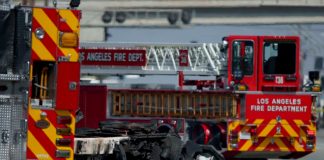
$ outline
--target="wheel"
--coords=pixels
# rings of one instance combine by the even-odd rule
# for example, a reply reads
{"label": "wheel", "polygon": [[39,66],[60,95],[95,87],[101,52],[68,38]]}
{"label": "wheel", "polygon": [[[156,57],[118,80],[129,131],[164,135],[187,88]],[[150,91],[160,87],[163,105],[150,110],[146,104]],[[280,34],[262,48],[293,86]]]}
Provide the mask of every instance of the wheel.
{"label": "wheel", "polygon": [[200,144],[205,144],[205,141],[204,143],[205,139],[206,135],[205,136],[204,130],[201,124],[197,124],[194,128],[191,135],[191,138],[195,143]]}
{"label": "wheel", "polygon": [[[223,142],[222,141],[222,137],[220,129],[213,125],[211,126],[204,125],[204,124],[196,124],[191,133],[190,138],[192,140],[196,143],[198,144],[213,145],[217,150],[221,150]],[[204,126],[205,126],[205,130],[204,127]],[[207,126],[207,130],[206,127],[206,126]]]}
{"label": "wheel", "polygon": [[222,138],[221,135],[221,131],[217,128],[215,127],[212,132],[213,135],[211,140],[210,140],[208,144],[212,145],[218,150],[222,150],[223,145],[224,145],[221,138]]}

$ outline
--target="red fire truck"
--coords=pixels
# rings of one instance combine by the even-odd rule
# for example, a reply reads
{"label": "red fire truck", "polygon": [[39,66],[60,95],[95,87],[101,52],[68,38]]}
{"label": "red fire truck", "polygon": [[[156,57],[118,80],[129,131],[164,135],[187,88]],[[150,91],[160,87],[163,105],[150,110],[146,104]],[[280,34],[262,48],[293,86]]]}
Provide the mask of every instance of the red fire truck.
{"label": "red fire truck", "polygon": [[[168,159],[172,160],[191,159],[255,158],[297,158],[316,151],[316,136],[314,98],[320,89],[315,71],[310,76],[312,81],[302,86],[299,64],[299,38],[292,36],[229,36],[223,39],[223,43],[209,44],[126,44],[86,43],[79,46],[79,29],[80,11],[75,9],[79,1],[71,1],[69,9],[0,6],[0,122],[0,159],[24,160],[99,159]],[[80,70],[82,78],[93,75],[103,82],[112,75],[120,78],[112,84],[113,79],[108,79],[108,85],[80,85]],[[151,79],[154,83],[140,80],[140,84],[121,82],[127,75],[137,75]],[[164,82],[169,75],[178,75],[177,79],[170,79],[168,83]],[[169,85],[176,80],[178,85]]]}
{"label": "red fire truck", "polygon": [[[87,129],[80,129],[80,136],[101,137],[111,134],[121,139],[116,140],[117,151],[123,152],[116,157],[138,158],[140,157],[149,159],[153,157],[160,159],[194,158],[221,159],[220,153],[226,158],[297,158],[316,151],[316,136],[314,98],[320,89],[316,81],[316,74],[311,74],[312,81],[306,85],[302,84],[300,69],[300,39],[295,36],[237,36],[233,35],[224,38],[222,43],[210,44],[135,44],[83,43],[80,50],[81,58],[81,73],[82,77],[92,76],[101,77],[99,81],[107,84],[98,84],[82,83],[80,93],[80,109],[84,118],[77,123],[78,128],[87,127]],[[76,143],[80,144],[79,150],[74,153],[83,157],[91,152],[102,153],[91,147],[83,144],[97,144],[98,139],[86,140],[77,138]],[[140,75],[138,82],[124,78],[130,75]],[[177,79],[169,79],[169,83],[163,82],[170,75],[178,75]],[[175,140],[174,136],[169,136],[171,132],[179,135],[181,142]],[[104,78],[117,76],[120,80],[108,79]],[[144,142],[140,141],[143,136],[147,138]],[[152,133],[146,130],[153,127]],[[101,128],[94,131],[88,128]],[[112,143],[110,138],[106,143]]]}
{"label": "red fire truck", "polygon": [[50,8],[42,8],[23,6],[13,6],[2,1],[0,8],[0,42],[0,126],[1,137],[0,148],[0,159],[13,160],[51,160],[74,159],[73,147],[75,124],[74,116],[78,105],[80,71],[79,54],[79,22],[81,14],[80,11],[75,9],[79,4],[79,1],[72,0],[68,9]]}

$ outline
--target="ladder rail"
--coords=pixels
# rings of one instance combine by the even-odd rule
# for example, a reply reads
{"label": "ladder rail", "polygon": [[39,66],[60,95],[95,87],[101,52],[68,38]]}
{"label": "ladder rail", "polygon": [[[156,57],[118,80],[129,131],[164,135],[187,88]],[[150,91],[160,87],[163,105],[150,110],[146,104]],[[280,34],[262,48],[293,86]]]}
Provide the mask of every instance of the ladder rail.
{"label": "ladder rail", "polygon": [[[146,62],[145,66],[139,67],[115,66],[98,66],[96,67],[83,65],[81,69],[81,73],[107,74],[117,72],[113,70],[123,70],[122,73],[127,73],[127,71],[134,73],[141,70],[146,72],[143,74],[157,74],[170,73],[175,74],[179,71],[184,71],[185,75],[186,73],[201,75],[220,75],[224,65],[226,61],[223,57],[225,53],[221,53],[220,44],[216,43],[198,43],[170,44],[159,43],[155,44],[149,43],[101,43],[81,43],[81,49],[120,49],[130,50],[135,49],[141,49],[146,50]],[[184,66],[185,65],[180,65],[180,50],[188,50],[187,57],[188,64]],[[105,70],[104,72],[100,72],[99,70]]]}
{"label": "ladder rail", "polygon": [[210,66],[211,64],[211,69],[215,69],[216,70],[216,74],[219,75],[219,71],[217,69],[219,68],[216,68],[215,64],[214,64],[212,59],[207,48],[207,45],[205,44],[204,43],[203,47],[206,58],[207,56],[207,61],[208,59]]}

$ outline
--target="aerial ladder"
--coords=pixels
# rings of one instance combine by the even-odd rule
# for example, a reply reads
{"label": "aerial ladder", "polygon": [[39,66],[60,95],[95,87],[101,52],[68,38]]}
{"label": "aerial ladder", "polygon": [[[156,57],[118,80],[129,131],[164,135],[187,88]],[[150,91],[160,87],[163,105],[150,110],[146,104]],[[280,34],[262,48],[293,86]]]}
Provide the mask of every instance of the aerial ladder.
{"label": "aerial ladder", "polygon": [[94,51],[98,51],[103,53],[107,50],[143,50],[144,54],[144,64],[135,63],[135,65],[128,65],[118,66],[108,65],[97,66],[90,63],[88,64],[83,64],[81,74],[94,74],[92,75],[101,74],[133,74],[170,75],[177,74],[180,70],[186,75],[222,75],[226,74],[226,55],[221,50],[221,44],[215,43],[209,43],[167,44],[163,44],[130,43],[120,43],[116,44],[112,43],[80,43],[81,51],[80,49],[81,54],[87,54]]}

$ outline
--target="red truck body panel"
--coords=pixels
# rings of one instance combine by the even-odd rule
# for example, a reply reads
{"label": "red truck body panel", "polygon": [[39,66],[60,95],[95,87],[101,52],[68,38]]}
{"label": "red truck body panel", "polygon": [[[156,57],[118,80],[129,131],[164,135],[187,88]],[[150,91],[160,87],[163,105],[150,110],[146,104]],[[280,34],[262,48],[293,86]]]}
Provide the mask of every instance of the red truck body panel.
{"label": "red truck body panel", "polygon": [[80,63],[76,62],[59,62],[58,65],[58,69],[57,74],[58,72],[57,83],[57,91],[56,100],[57,104],[56,105],[56,109],[71,110],[76,110],[78,106],[79,102],[79,98],[78,100],[80,87],[79,83],[80,75],[79,69],[80,71]]}
{"label": "red truck body panel", "polygon": [[[250,36],[234,35],[227,38],[229,44],[228,51],[228,84],[235,80],[234,79],[232,71],[233,63],[234,43],[238,43],[242,42],[244,43],[248,41],[253,42],[253,71],[251,75],[245,75],[240,82],[241,84],[245,84],[248,88],[249,91],[300,91],[300,60],[299,61],[300,53],[299,54],[300,46],[300,41],[299,37],[295,36]],[[268,74],[264,73],[264,64],[269,57],[265,57],[265,43],[290,43],[293,48],[283,47],[279,47],[278,51],[278,55],[269,58],[276,58],[271,65],[274,67],[278,67],[276,73],[278,73],[278,70],[282,70],[281,72],[286,74],[280,74],[270,73]],[[292,73],[285,73],[285,71],[289,65],[284,65],[287,63],[295,63],[295,66],[292,65],[290,69],[295,71]],[[242,47],[240,51],[239,51],[242,57],[247,52],[245,46],[241,44],[240,47]],[[295,60],[288,56],[288,52],[294,53]],[[294,48],[294,52],[290,50]],[[281,58],[277,57],[280,55]],[[269,53],[269,51],[266,52]]]}
{"label": "red truck body panel", "polygon": [[107,102],[107,87],[105,86],[81,86],[80,97],[80,109],[84,116],[84,118],[77,123],[77,127],[80,128],[84,127],[91,128],[98,128],[98,125],[100,121],[102,121],[106,120]]}
{"label": "red truck body panel", "polygon": [[[276,90],[276,88],[286,88],[285,91],[287,91],[287,88],[291,88],[291,91],[299,91],[301,86],[300,84],[301,80],[300,75],[300,51],[299,53],[300,48],[299,43],[300,45],[300,41],[299,37],[293,36],[261,36],[259,39],[259,53],[263,53],[259,55],[259,62],[263,62],[264,57],[263,50],[264,48],[262,47],[264,42],[290,42],[295,44],[295,50],[296,55],[295,56],[295,73],[291,74],[265,74],[264,72],[263,63],[259,63],[258,66],[259,69],[258,74],[258,79],[259,81],[258,86],[258,90],[263,90],[267,89],[269,91],[279,91],[281,90]],[[274,76],[274,80],[270,81],[269,80],[265,80],[265,75],[269,75]],[[289,61],[280,62],[283,63],[293,63],[291,59],[287,60]],[[290,75],[292,76],[296,79],[292,80],[288,80]],[[285,68],[281,68],[279,69],[283,69]],[[268,89],[273,89],[271,90]]]}
{"label": "red truck body panel", "polygon": [[259,119],[264,119],[269,120],[277,118],[278,116],[282,119],[293,120],[298,119],[308,123],[311,119],[311,109],[312,99],[311,95],[288,95],[258,94],[246,94],[246,119],[252,120]]}

